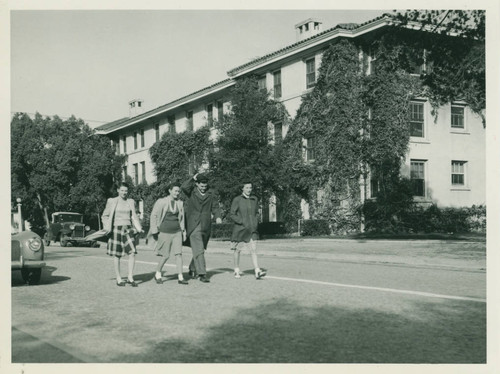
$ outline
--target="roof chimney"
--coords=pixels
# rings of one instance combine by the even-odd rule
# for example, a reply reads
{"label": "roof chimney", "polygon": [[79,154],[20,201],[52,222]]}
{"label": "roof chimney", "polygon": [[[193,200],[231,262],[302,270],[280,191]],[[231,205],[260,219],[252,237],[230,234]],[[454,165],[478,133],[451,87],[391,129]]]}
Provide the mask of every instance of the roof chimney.
{"label": "roof chimney", "polygon": [[321,32],[322,30],[322,23],[318,19],[310,18],[306,20],[295,25],[296,33],[296,41],[298,42],[313,36]]}
{"label": "roof chimney", "polygon": [[143,113],[143,100],[141,99],[134,99],[129,102],[129,117],[134,117]]}

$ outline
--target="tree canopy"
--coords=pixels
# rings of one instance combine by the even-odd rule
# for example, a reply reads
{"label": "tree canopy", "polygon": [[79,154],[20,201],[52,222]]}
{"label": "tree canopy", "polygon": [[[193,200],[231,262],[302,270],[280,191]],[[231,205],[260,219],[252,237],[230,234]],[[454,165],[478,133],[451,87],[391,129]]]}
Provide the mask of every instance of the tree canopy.
{"label": "tree canopy", "polygon": [[29,220],[35,225],[43,225],[45,210],[49,213],[56,211],[72,211],[82,213],[88,217],[98,215],[104,208],[106,198],[110,196],[114,180],[119,177],[123,159],[115,154],[108,139],[98,136],[80,119],[73,117],[63,120],[56,116],[51,118],[36,114],[34,119],[23,113],[16,113],[11,122],[11,197],[13,205],[17,197],[22,198],[24,218]]}

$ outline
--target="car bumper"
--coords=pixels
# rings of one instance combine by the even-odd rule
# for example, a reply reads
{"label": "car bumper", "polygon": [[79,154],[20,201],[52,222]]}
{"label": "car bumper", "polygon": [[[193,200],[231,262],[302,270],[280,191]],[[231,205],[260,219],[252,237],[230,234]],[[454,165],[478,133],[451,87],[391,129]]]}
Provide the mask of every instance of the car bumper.
{"label": "car bumper", "polygon": [[41,268],[46,266],[46,263],[43,261],[27,260],[23,260],[25,261],[12,261],[11,264],[11,269],[13,270],[17,269],[30,268]]}

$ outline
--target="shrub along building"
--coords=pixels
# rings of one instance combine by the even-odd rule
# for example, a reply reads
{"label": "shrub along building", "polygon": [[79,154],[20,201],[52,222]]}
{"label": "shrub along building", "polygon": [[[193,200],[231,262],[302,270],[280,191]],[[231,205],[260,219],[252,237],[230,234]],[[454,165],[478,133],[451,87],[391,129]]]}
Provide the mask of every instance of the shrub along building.
{"label": "shrub along building", "polygon": [[[224,113],[230,112],[229,92],[238,80],[252,76],[257,78],[259,88],[268,89],[271,98],[282,103],[292,118],[270,124],[272,141],[283,139],[293,132],[302,138],[302,164],[318,167],[318,163],[327,163],[328,157],[343,158],[342,148],[332,148],[329,155],[319,156],[329,150],[321,145],[329,138],[324,133],[305,130],[304,126],[315,126],[304,105],[307,100],[327,100],[328,108],[341,111],[343,103],[349,103],[359,86],[340,90],[350,72],[343,72],[338,48],[344,44],[357,65],[356,79],[371,78],[397,60],[398,67],[393,70],[393,75],[407,79],[408,87],[400,104],[398,95],[384,97],[390,84],[380,83],[380,89],[374,86],[377,80],[365,81],[371,96],[359,91],[359,98],[366,101],[353,109],[345,110],[343,116],[359,116],[359,128],[354,127],[353,137],[377,143],[366,149],[374,155],[382,149],[392,147],[391,138],[377,135],[373,128],[383,122],[383,114],[393,116],[396,128],[401,129],[399,139],[401,148],[395,156],[401,160],[398,172],[410,180],[414,200],[425,205],[435,204],[441,207],[464,207],[485,204],[485,137],[484,112],[476,107],[472,110],[465,100],[466,96],[455,95],[451,101],[437,103],[428,99],[429,92],[421,83],[418,89],[414,84],[431,71],[433,63],[425,46],[425,41],[458,37],[454,36],[442,36],[406,25],[400,39],[391,38],[402,30],[395,27],[395,19],[388,14],[362,24],[343,24],[324,30],[319,19],[309,19],[294,26],[298,40],[293,44],[228,71],[228,79],[146,112],[141,112],[144,103],[138,99],[130,102],[130,117],[120,119],[97,128],[97,132],[109,137],[117,153],[128,155],[123,170],[124,175],[130,175],[135,184],[151,183],[156,180],[153,164],[148,151],[164,134],[196,130],[216,120],[222,121]],[[383,178],[376,177],[373,171],[375,162],[368,157],[352,158],[359,172],[355,177],[359,202],[377,198]],[[317,218],[311,205],[317,203],[327,189],[319,187],[309,198],[302,196],[301,210],[303,219]],[[270,209],[264,209],[264,221],[282,220],[279,204],[270,204]],[[413,52],[402,58],[395,45],[414,45]],[[339,82],[329,81],[329,75],[339,75]],[[330,68],[321,65],[327,54]],[[193,173],[197,166],[192,162],[188,166]],[[385,57],[390,54],[397,57],[391,61]],[[393,113],[383,108],[392,108]]]}

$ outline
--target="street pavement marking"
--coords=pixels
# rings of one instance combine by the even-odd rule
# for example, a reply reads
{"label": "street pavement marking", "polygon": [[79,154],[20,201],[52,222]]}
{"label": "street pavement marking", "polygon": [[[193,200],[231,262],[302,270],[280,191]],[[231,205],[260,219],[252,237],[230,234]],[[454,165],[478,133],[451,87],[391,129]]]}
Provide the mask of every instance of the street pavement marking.
{"label": "street pavement marking", "polygon": [[[377,287],[357,285],[319,281],[304,279],[284,277],[272,276],[267,275],[266,278],[280,280],[306,283],[322,285],[338,287],[362,289],[397,293],[420,296],[464,301],[470,301],[486,303],[487,299],[468,297],[439,294],[417,291]],[[148,264],[153,265],[157,265],[157,262],[137,261],[136,259],[136,263]],[[171,264],[165,264],[165,266],[175,267],[177,265]],[[103,259],[103,257],[93,256],[86,256],[89,257]],[[184,268],[189,268],[185,264]],[[212,270],[207,268],[207,271]]]}
{"label": "street pavement marking", "polygon": [[390,292],[429,297],[468,301],[482,302],[485,303],[486,299],[467,297],[448,295],[438,294],[416,291],[397,289],[378,287],[365,286],[345,284],[311,280],[292,278],[272,276],[266,276],[266,278],[281,280],[324,285],[339,287],[352,288],[372,290]]}

